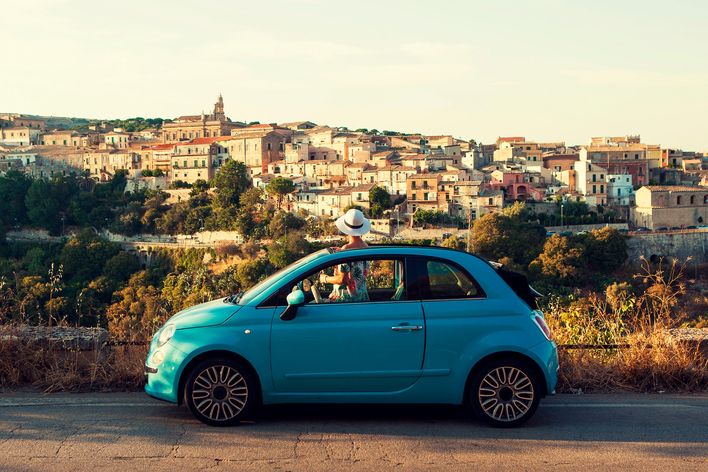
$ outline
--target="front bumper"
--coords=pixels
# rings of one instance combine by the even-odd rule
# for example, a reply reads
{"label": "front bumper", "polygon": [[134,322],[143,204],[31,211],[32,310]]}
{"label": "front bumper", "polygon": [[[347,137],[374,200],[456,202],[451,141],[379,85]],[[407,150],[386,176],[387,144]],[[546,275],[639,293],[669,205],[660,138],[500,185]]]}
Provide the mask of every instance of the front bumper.
{"label": "front bumper", "polygon": [[[178,403],[178,392],[180,367],[186,358],[186,354],[175,347],[170,341],[158,349],[153,345],[148,354],[145,366],[146,381],[145,392],[150,396],[173,403]],[[158,365],[153,365],[151,361],[155,352],[159,350],[163,357],[163,361]]]}

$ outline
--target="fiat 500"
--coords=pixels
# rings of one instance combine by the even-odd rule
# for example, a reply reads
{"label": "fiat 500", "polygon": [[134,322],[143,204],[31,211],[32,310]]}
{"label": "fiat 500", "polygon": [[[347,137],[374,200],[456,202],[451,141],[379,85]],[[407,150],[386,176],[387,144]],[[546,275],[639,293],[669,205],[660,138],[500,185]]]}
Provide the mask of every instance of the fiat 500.
{"label": "fiat 500", "polygon": [[[404,246],[374,246],[364,249],[341,251],[326,248],[295,262],[242,293],[189,308],[173,316],[153,337],[145,367],[147,377],[146,392],[153,397],[179,404],[185,403],[196,418],[212,426],[232,425],[253,414],[259,405],[282,403],[434,403],[467,405],[476,416],[495,426],[516,426],[531,418],[543,396],[554,392],[558,366],[556,346],[525,278],[472,254],[443,248]],[[358,268],[365,282],[356,297],[332,297],[333,286],[319,282],[337,278],[320,276]]]}

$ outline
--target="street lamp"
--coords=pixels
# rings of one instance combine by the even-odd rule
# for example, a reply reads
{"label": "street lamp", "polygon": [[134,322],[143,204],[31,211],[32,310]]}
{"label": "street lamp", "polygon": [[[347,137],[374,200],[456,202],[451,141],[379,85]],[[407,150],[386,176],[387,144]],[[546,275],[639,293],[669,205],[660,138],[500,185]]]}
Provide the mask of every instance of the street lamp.
{"label": "street lamp", "polygon": [[562,228],[563,226],[563,219],[564,215],[563,208],[564,210],[564,205],[561,201],[560,208],[561,226]]}

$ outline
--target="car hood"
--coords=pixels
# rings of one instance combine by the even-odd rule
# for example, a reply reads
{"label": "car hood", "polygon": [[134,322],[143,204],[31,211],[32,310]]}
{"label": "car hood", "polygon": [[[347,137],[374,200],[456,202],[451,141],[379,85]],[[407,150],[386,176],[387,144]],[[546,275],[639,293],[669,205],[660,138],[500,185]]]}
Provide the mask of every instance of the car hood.
{"label": "car hood", "polygon": [[216,300],[196,305],[181,311],[171,317],[167,322],[175,325],[177,329],[183,329],[210,326],[222,324],[232,315],[238,311],[241,307],[224,301],[223,299]]}

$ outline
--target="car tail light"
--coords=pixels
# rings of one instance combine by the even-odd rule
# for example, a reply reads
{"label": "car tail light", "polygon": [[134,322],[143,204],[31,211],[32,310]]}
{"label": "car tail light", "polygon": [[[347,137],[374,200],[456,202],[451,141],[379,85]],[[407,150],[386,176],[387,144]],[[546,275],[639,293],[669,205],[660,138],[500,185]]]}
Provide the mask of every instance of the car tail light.
{"label": "car tail light", "polygon": [[532,317],[537,326],[548,340],[552,340],[552,334],[542,315],[537,312],[533,312]]}

